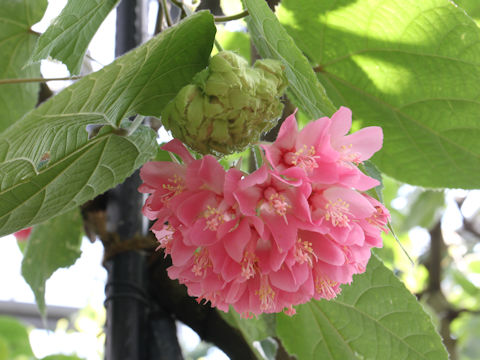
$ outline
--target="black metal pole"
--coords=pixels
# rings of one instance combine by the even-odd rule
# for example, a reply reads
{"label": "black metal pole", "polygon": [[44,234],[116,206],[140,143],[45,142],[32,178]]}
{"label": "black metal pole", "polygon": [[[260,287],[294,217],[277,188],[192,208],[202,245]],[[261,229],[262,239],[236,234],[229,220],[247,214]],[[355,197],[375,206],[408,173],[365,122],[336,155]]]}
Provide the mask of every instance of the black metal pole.
{"label": "black metal pole", "polygon": [[[105,266],[108,272],[108,280],[105,291],[106,295],[105,305],[107,314],[105,360],[145,360],[147,351],[146,337],[148,322],[148,305],[146,263],[146,254],[140,250],[129,250],[113,256],[105,261]],[[115,237],[118,242],[130,241],[144,232],[143,220],[141,215],[142,195],[137,191],[140,181],[138,171],[123,183],[109,191],[107,209],[107,231]],[[119,56],[141,44],[142,40],[142,0],[122,0],[117,9],[115,55]]]}
{"label": "black metal pole", "polygon": [[[111,251],[111,245],[106,247],[107,254],[105,264],[108,274],[108,279],[105,290],[106,294],[105,304],[107,314],[105,360],[182,360],[183,358],[176,334],[176,325],[173,316],[152,302],[148,292],[150,277],[147,271],[148,252],[131,246],[139,238],[144,236],[148,230],[146,221],[141,212],[144,197],[137,190],[141,182],[138,170],[123,183],[108,192],[106,209],[107,217],[107,232],[113,239],[114,247],[118,246],[122,251]],[[144,25],[147,2],[143,0],[122,0],[117,9],[116,38],[115,54],[117,57],[143,43]]]}
{"label": "black metal pole", "polygon": [[[105,291],[106,295],[105,303],[107,314],[105,360],[146,360],[146,342],[148,307],[146,263],[146,254],[140,250],[129,250],[113,256],[104,263],[108,273],[108,280]],[[111,190],[108,195],[107,216],[107,232],[118,235],[118,241],[128,241],[141,234],[142,230],[141,208],[142,198],[137,189],[140,183],[137,171],[122,184]]]}

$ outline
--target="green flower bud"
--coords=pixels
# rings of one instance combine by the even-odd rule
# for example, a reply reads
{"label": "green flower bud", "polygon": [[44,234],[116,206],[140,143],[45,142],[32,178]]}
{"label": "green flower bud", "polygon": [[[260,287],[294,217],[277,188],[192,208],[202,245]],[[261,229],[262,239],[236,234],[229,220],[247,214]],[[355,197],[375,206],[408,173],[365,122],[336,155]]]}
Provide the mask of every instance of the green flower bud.
{"label": "green flower bud", "polygon": [[274,126],[282,111],[283,106],[279,99],[287,85],[283,65],[278,61],[270,59],[258,60],[253,67],[249,66],[246,60],[232,52],[224,51],[212,57],[208,68],[198,73],[194,78],[192,83],[182,88],[175,98],[165,108],[162,114],[163,125],[176,137],[197,151],[204,154],[211,153],[218,155],[223,155],[242,150],[250,144],[257,141],[261,133],[269,130]]}

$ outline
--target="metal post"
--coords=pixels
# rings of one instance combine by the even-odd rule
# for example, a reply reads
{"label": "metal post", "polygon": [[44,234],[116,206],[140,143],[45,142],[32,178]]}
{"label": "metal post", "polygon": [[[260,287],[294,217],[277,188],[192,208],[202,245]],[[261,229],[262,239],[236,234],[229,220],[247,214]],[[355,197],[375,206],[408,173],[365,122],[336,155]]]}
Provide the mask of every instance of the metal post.
{"label": "metal post", "polygon": [[[105,303],[107,314],[105,360],[146,360],[146,344],[148,300],[147,292],[146,255],[143,251],[135,250],[123,251],[106,260],[105,265],[108,272],[108,280],[105,291],[106,295]],[[141,182],[137,171],[123,183],[109,191],[107,209],[107,231],[115,236],[119,242],[130,241],[136,237],[142,235],[143,229],[141,210],[142,204],[142,195],[136,191]],[[142,0],[122,0],[117,9],[115,55],[119,56],[141,44],[142,40]]]}

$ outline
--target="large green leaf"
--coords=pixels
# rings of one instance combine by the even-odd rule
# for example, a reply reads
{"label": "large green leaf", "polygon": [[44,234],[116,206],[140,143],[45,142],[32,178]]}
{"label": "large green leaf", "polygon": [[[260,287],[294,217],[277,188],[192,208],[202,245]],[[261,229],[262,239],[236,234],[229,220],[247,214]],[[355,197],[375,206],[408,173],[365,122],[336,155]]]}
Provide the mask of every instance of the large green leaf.
{"label": "large green leaf", "polygon": [[39,61],[50,56],[55,59],[62,61],[68,68],[71,74],[75,74],[79,73],[84,56],[91,40],[104,20],[111,10],[115,7],[119,0],[69,0],[62,12],[43,34],[39,39],[32,56],[32,61]]}
{"label": "large green leaf", "polygon": [[381,125],[384,131],[384,147],[373,159],[382,171],[404,182],[429,187],[480,188],[480,177],[473,175],[480,173],[480,72],[480,31],[475,22],[449,0],[358,0],[319,1],[305,0],[284,0],[278,11],[279,19],[319,72],[319,77],[337,106],[344,105],[352,108],[354,116],[363,125]]}
{"label": "large green leaf", "polygon": [[[17,122],[0,135],[0,236],[19,230],[70,210],[121,182],[136,169],[156,154],[155,133],[142,126],[130,136],[126,136],[124,129],[119,129],[122,120],[136,113],[158,116],[166,103],[200,70],[206,66],[212,46],[215,29],[210,13],[202,12],[191,17],[117,60],[103,69],[84,78],[49,100]],[[97,135],[89,139],[86,126],[105,125]]]}
{"label": "large green leaf", "polygon": [[394,275],[373,255],[364,274],[355,277],[351,286],[342,286],[342,293],[333,301],[313,301],[297,307],[297,314],[291,318],[280,313],[277,318],[277,332],[287,350],[302,360],[319,359],[332,359],[407,360],[427,359],[436,360],[448,359],[448,356],[439,336],[435,331],[431,320],[416,299]]}
{"label": "large green leaf", "polygon": [[[26,1],[2,0],[0,7],[0,79],[28,78],[40,76],[40,65],[25,66],[34,48],[38,35],[31,31],[30,27],[41,19],[47,6],[47,0],[30,0]],[[37,82],[27,84],[0,84],[0,132],[2,131],[28,111],[34,108],[37,101],[39,86]]]}
{"label": "large green leaf", "polygon": [[475,19],[478,24],[480,21],[480,2],[477,0],[455,0],[454,3],[458,5],[460,7],[465,10],[468,15]]}
{"label": "large green leaf", "polygon": [[264,0],[244,0],[245,4],[248,10],[250,15],[247,19],[248,28],[257,49],[264,58],[273,58],[279,60],[284,64],[287,78],[289,83],[289,95],[295,103],[311,116],[316,118],[326,115],[330,116],[335,110],[334,106],[326,95],[325,90],[316,78],[311,66],[296,45],[292,39],[281,25]]}
{"label": "large green leaf", "polygon": [[83,224],[79,208],[54,218],[50,219],[43,223],[35,226],[29,238],[22,263],[22,275],[33,290],[39,310],[44,315],[45,303],[44,298],[46,281],[58,268],[72,266],[81,254],[80,248],[83,232]]}

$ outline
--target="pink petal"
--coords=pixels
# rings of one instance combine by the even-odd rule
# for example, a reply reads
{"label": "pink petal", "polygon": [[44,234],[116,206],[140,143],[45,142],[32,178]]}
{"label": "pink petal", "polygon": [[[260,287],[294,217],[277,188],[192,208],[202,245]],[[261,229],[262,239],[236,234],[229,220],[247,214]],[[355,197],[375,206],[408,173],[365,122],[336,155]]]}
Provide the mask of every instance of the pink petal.
{"label": "pink petal", "polygon": [[194,160],[194,159],[190,153],[181,141],[177,139],[174,139],[162,146],[162,149],[176,154],[180,156],[184,162],[186,164],[187,164]]}
{"label": "pink petal", "polygon": [[296,150],[301,150],[306,144],[307,150],[312,146],[317,149],[318,144],[325,142],[325,134],[328,129],[330,125],[330,119],[327,117],[323,117],[307,124],[300,132],[297,138],[296,145]]}
{"label": "pink petal", "polygon": [[291,225],[294,224],[287,224],[284,218],[276,214],[268,214],[266,213],[261,215],[265,223],[271,232],[274,239],[278,247],[280,252],[288,251],[294,244],[296,240],[297,236],[297,227]]}
{"label": "pink petal", "polygon": [[380,185],[379,181],[366,175],[358,169],[354,169],[355,171],[348,172],[344,172],[339,179],[339,183],[344,186],[349,187],[356,189],[360,191],[366,191]]}
{"label": "pink petal", "polygon": [[172,241],[172,247],[171,252],[172,262],[174,266],[182,266],[186,264],[193,256],[196,249],[196,247],[186,246],[184,244],[182,237],[176,232]]}
{"label": "pink petal", "polygon": [[333,187],[324,191],[323,196],[328,200],[334,202],[340,199],[344,201],[348,204],[348,208],[354,218],[365,218],[371,216],[375,212],[375,208],[371,205],[367,199],[359,193],[353,190],[347,188],[337,187]]}
{"label": "pink petal", "polygon": [[229,282],[241,277],[241,273],[242,269],[240,264],[236,262],[229,258],[227,258],[224,263],[221,271],[221,275],[225,282]]}
{"label": "pink petal", "polygon": [[286,267],[282,267],[276,272],[272,272],[270,275],[271,284],[280,289],[289,292],[294,292],[298,291],[299,287],[307,280],[309,270],[308,266],[305,262],[304,264],[299,264],[294,267],[290,269]]}
{"label": "pink petal", "polygon": [[31,233],[32,229],[32,227],[28,227],[13,234],[15,236],[17,241],[23,241],[27,240]]}
{"label": "pink petal", "polygon": [[344,146],[349,147],[351,152],[359,154],[359,160],[362,161],[369,159],[374,153],[381,149],[383,141],[383,133],[380,127],[373,126],[364,128],[350,135],[346,136],[339,141],[338,144],[339,147]]}
{"label": "pink petal", "polygon": [[217,233],[208,229],[206,223],[205,219],[199,219],[193,226],[189,232],[189,236],[191,240],[190,242],[194,245],[199,246],[210,246],[214,244],[218,241]]}
{"label": "pink petal", "polygon": [[226,251],[231,258],[238,262],[242,260],[245,248],[245,247],[250,240],[251,234],[250,227],[247,220],[243,219],[238,227],[234,230],[228,233],[223,237],[223,241]]}
{"label": "pink petal", "polygon": [[[147,187],[154,188],[162,188],[162,185],[169,182],[176,175],[180,178],[184,178],[185,170],[185,166],[183,165],[170,162],[160,161],[150,161],[143,165],[140,171],[140,177]],[[142,185],[139,189],[142,189],[141,192],[148,192],[143,190],[146,187]]]}
{"label": "pink petal", "polygon": [[350,109],[342,106],[337,112],[335,112],[331,118],[330,134],[331,134],[333,141],[347,134],[351,127],[352,121],[352,113]]}
{"label": "pink petal", "polygon": [[276,140],[274,144],[277,148],[289,150],[294,148],[296,136],[297,136],[298,128],[297,122],[295,116],[297,108],[294,113],[287,117],[281,126]]}
{"label": "pink petal", "polygon": [[327,236],[318,233],[307,231],[300,231],[299,237],[303,241],[307,241],[312,244],[314,252],[318,259],[326,263],[333,265],[343,265],[345,262],[345,256],[338,245],[336,245],[331,241],[329,240]]}
{"label": "pink petal", "polygon": [[177,207],[175,213],[180,221],[187,226],[191,226],[197,219],[205,210],[208,203],[210,202],[210,205],[213,205],[212,193],[208,191],[203,191],[201,192],[192,194]]}
{"label": "pink petal", "polygon": [[194,161],[188,166],[185,177],[188,189],[195,189],[206,188],[218,194],[222,194],[225,176],[225,170],[212,155],[208,155],[199,160]]}
{"label": "pink petal", "polygon": [[233,194],[235,190],[237,190],[239,183],[241,179],[244,174],[243,172],[235,168],[230,168],[227,172],[225,176],[224,189],[224,198],[227,205],[232,206],[236,202]]}
{"label": "pink petal", "polygon": [[266,159],[272,167],[278,167],[282,160],[282,156],[284,155],[282,150],[275,146],[275,144],[269,145],[263,145],[265,144],[259,146],[264,150]]}

